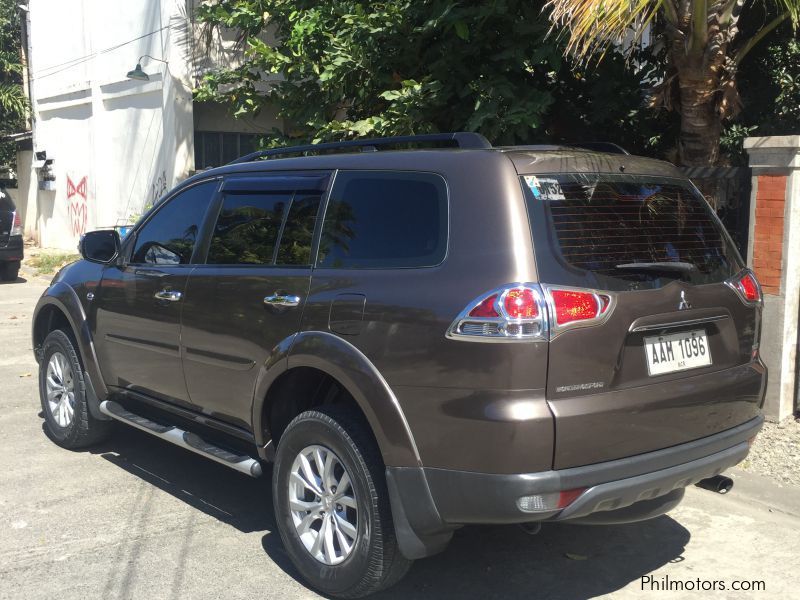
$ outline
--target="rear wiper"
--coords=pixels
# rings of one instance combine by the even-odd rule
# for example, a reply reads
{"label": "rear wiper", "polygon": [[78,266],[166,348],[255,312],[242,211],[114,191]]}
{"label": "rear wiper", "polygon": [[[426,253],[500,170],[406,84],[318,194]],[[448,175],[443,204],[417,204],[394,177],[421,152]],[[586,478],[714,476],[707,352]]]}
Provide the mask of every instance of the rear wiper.
{"label": "rear wiper", "polygon": [[689,272],[693,272],[698,270],[696,266],[690,263],[675,261],[666,261],[664,262],[638,262],[621,264],[615,265],[615,269],[637,271],[651,271],[666,272],[670,271]]}

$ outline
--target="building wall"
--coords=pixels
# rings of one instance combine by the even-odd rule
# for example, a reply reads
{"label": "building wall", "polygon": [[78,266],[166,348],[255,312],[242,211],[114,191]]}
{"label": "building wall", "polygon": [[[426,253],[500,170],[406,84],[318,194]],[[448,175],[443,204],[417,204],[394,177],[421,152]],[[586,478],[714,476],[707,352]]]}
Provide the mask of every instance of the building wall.
{"label": "building wall", "polygon": [[[127,222],[131,215],[141,211],[141,207],[193,171],[193,123],[190,81],[192,38],[183,0],[168,0],[126,3],[103,0],[31,0],[29,7],[29,32],[34,151],[47,153],[55,178],[52,191],[39,189],[35,195],[21,191],[21,196],[33,197],[26,210],[26,231],[33,233],[42,246],[74,249],[79,236],[87,230]],[[142,54],[168,61],[168,65],[148,58],[142,61],[144,70],[152,77],[148,82],[129,80],[126,75]],[[30,172],[30,180],[37,185],[42,170]]]}
{"label": "building wall", "polygon": [[[211,50],[198,46],[201,28],[194,23],[192,11],[197,0],[140,0],[134,3],[103,0],[30,0],[28,7],[29,55],[34,150],[51,159],[55,181],[51,190],[37,189],[43,170],[35,168],[34,161],[18,160],[19,199],[26,199],[24,230],[42,246],[74,250],[82,232],[126,223],[195,170],[194,145],[195,118],[191,90],[202,73],[217,64],[241,60],[240,53],[224,34],[217,37]],[[213,131],[267,132],[275,119],[267,114],[250,123],[231,122],[221,106],[202,107],[203,126]],[[140,62],[150,81],[129,80],[127,74],[144,54],[168,63],[145,57]]]}

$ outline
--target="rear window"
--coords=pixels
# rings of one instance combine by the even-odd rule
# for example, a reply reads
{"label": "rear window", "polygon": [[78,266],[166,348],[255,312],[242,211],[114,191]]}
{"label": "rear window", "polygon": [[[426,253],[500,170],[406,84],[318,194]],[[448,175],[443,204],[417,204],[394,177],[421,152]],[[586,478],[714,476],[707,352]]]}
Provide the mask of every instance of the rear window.
{"label": "rear window", "polygon": [[675,280],[698,284],[722,282],[742,268],[741,260],[729,237],[707,203],[691,184],[679,179],[663,179],[641,176],[602,174],[552,174],[522,177],[541,280],[552,284],[614,290],[657,288]]}
{"label": "rear window", "polygon": [[15,212],[16,208],[9,194],[4,190],[0,189],[0,211],[7,212]]}
{"label": "rear window", "polygon": [[318,266],[322,268],[401,268],[435,266],[442,262],[445,256],[447,243],[447,192],[445,183],[441,176],[427,173],[375,172],[339,172],[332,190],[325,215],[319,249]]}

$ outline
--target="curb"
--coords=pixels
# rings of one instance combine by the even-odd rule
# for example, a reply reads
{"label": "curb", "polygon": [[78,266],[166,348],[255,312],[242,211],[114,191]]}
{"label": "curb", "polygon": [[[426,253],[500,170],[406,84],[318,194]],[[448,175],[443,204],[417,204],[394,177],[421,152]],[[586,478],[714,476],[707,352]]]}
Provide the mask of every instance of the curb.
{"label": "curb", "polygon": [[772,511],[776,511],[800,518],[800,487],[779,483],[769,477],[743,470],[737,466],[725,473],[734,480],[734,487],[730,495],[739,498],[740,500],[760,505]]}

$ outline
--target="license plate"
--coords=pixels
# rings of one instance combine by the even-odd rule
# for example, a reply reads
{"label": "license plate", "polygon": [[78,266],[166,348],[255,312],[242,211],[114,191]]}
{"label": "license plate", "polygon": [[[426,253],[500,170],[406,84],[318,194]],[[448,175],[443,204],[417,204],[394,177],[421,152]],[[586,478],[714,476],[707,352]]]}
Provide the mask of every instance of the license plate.
{"label": "license plate", "polygon": [[705,330],[701,329],[675,334],[643,338],[649,375],[651,376],[697,368],[712,364],[709,346]]}

